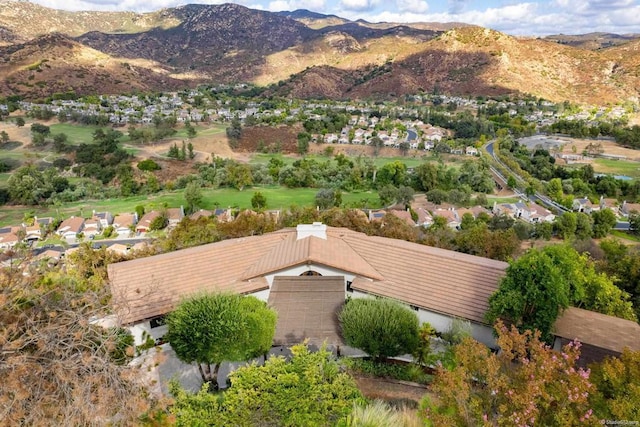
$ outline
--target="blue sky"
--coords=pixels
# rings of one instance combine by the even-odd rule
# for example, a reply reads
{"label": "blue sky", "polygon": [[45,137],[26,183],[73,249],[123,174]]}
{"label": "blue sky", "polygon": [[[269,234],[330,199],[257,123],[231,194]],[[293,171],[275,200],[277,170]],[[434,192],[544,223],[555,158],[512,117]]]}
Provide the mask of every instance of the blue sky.
{"label": "blue sky", "polygon": [[[372,22],[462,22],[483,26],[514,35],[577,34],[598,31],[620,33],[640,33],[640,0],[531,0],[527,1],[507,0],[301,0],[237,0],[233,2],[252,8],[274,11],[304,9],[327,14],[333,14],[353,20],[362,19]],[[144,0],[34,0],[34,2],[50,7],[71,10],[126,10],[142,12],[189,3],[204,3],[213,4],[225,2],[218,0]]]}

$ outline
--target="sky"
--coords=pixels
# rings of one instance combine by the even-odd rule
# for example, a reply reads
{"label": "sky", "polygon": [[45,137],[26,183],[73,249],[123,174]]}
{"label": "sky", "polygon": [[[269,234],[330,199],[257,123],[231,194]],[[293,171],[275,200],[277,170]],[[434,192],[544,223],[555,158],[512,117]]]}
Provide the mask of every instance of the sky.
{"label": "sky", "polygon": [[592,32],[609,32],[621,34],[640,33],[640,0],[531,0],[527,1],[509,0],[190,0],[33,0],[33,2],[52,8],[70,10],[96,10],[145,12],[192,3],[217,4],[227,2],[234,2],[251,8],[272,11],[307,9],[319,13],[335,15],[352,20],[362,19],[372,22],[461,22],[483,26],[513,35],[581,34]]}

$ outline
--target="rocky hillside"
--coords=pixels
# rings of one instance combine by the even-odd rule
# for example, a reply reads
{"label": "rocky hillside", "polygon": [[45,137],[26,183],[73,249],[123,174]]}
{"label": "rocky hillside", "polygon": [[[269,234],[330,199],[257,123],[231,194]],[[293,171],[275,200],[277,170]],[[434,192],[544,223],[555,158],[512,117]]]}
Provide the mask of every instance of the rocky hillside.
{"label": "rocky hillside", "polygon": [[[251,9],[235,4],[211,5],[189,5],[145,14],[54,11],[31,3],[0,1],[0,90],[2,94],[18,93],[32,98],[67,90],[83,93],[111,93],[132,90],[161,90],[207,83],[252,82],[263,85],[279,82],[277,93],[301,97],[353,98],[370,97],[386,99],[422,91],[472,95],[495,95],[509,93],[526,93],[556,101],[568,100],[582,103],[603,104],[638,98],[640,85],[640,41],[632,40],[618,46],[595,50],[571,47],[569,43],[533,38],[517,38],[487,29],[465,25],[420,23],[408,25],[356,22],[302,10],[285,13],[273,13]],[[43,29],[59,30],[65,34],[38,36]]]}

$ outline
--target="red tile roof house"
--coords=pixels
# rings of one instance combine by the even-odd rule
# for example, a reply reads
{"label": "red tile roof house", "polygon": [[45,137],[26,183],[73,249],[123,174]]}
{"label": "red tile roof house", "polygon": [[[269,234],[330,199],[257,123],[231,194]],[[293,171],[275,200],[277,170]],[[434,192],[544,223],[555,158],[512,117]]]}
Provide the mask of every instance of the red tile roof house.
{"label": "red tile roof house", "polygon": [[66,240],[73,240],[77,239],[77,235],[83,231],[85,222],[84,218],[72,216],[61,223],[57,229],[56,233]]}
{"label": "red tile roof house", "polygon": [[101,223],[99,219],[95,217],[85,220],[83,234],[88,238],[92,238],[101,233],[102,231],[102,227]]}
{"label": "red tile roof house", "polygon": [[145,233],[150,231],[151,222],[160,215],[160,211],[150,211],[144,215],[136,225],[135,231],[139,233]]}
{"label": "red tile roof house", "polygon": [[0,250],[7,250],[11,249],[20,242],[19,238],[18,238],[17,234],[10,232],[12,233],[4,233],[0,234]]}
{"label": "red tile roof house", "polygon": [[120,214],[115,217],[112,224],[116,233],[117,233],[119,237],[129,237],[132,233],[132,227],[138,222],[137,213],[123,213],[125,214]]}
{"label": "red tile roof house", "polygon": [[[495,346],[492,328],[483,321],[489,297],[496,289],[507,267],[507,263],[394,239],[371,236],[343,228],[335,228],[314,222],[258,236],[234,239],[130,261],[112,264],[108,268],[115,312],[121,324],[128,326],[139,345],[147,334],[156,340],[167,332],[158,320],[171,311],[182,298],[205,291],[226,291],[252,295],[279,307],[279,299],[287,294],[283,289],[290,289],[292,277],[307,282],[318,276],[339,278],[344,298],[383,296],[401,301],[414,308],[422,322],[429,322],[436,330],[444,332],[449,329],[455,318],[470,321],[473,337],[487,345]],[[306,292],[318,291],[318,286],[306,286],[300,281],[298,298]],[[315,305],[304,308],[309,322],[314,322]],[[276,336],[287,337],[286,326],[278,323]],[[311,339],[321,343],[328,336],[316,336]],[[336,324],[326,324],[327,329],[335,332]],[[288,313],[279,313],[281,319],[287,319]],[[298,332],[289,335],[302,339]]]}
{"label": "red tile roof house", "polygon": [[179,222],[185,217],[183,205],[179,208],[167,208],[168,226],[169,228],[173,228],[178,225]]}

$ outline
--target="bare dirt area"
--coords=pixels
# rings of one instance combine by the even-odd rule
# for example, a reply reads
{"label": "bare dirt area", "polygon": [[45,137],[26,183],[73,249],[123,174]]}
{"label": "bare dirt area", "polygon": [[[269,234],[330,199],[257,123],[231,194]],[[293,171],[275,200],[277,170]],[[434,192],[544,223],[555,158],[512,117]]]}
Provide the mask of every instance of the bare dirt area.
{"label": "bare dirt area", "polygon": [[597,140],[585,139],[567,138],[563,137],[562,140],[566,140],[567,144],[563,146],[562,153],[573,153],[573,146],[576,146],[576,153],[579,154],[586,150],[587,146],[594,143],[602,143],[603,154],[620,155],[624,156],[629,160],[640,161],[640,151],[622,147],[613,141],[605,140]]}
{"label": "bare dirt area", "polygon": [[235,152],[238,153],[250,153],[267,151],[268,152],[293,153],[297,153],[297,135],[304,130],[301,125],[296,125],[290,126],[282,125],[277,127],[265,126],[255,126],[243,128],[242,133]]}
{"label": "bare dirt area", "polygon": [[372,399],[380,399],[386,401],[398,401],[407,400],[416,402],[418,405],[425,395],[429,393],[427,388],[420,386],[414,386],[400,383],[379,378],[360,376],[355,376],[358,387],[365,397]]}
{"label": "bare dirt area", "polygon": [[9,135],[9,139],[13,141],[19,141],[24,143],[28,143],[31,139],[30,128],[29,126],[18,127],[13,121],[0,121],[0,132],[5,131]]}

